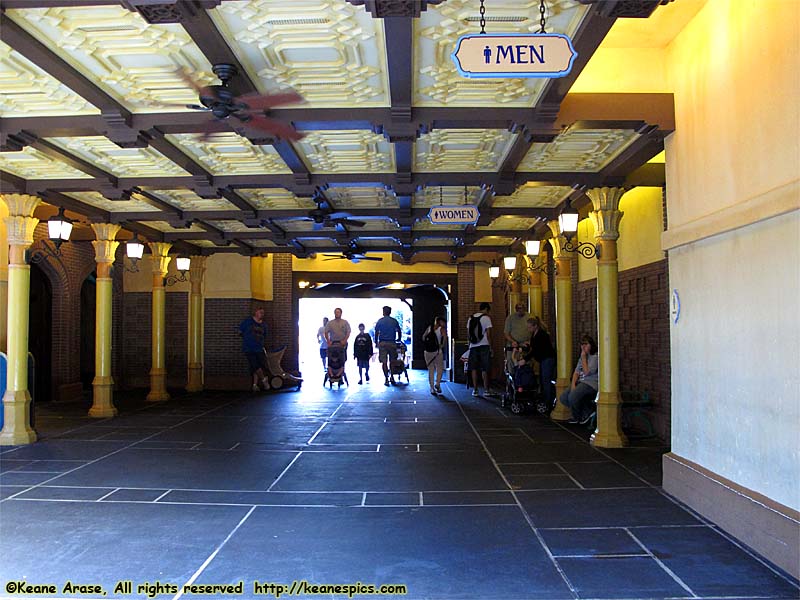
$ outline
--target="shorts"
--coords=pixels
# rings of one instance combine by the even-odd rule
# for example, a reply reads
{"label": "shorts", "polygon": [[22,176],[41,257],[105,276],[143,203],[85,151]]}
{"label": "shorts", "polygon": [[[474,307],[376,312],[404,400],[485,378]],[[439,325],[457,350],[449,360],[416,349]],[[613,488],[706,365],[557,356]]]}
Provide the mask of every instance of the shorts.
{"label": "shorts", "polygon": [[369,365],[370,359],[368,358],[356,358],[358,368],[362,368],[369,369]]}
{"label": "shorts", "polygon": [[391,361],[396,359],[398,354],[396,342],[381,341],[378,345],[379,355],[379,360],[382,364],[387,358]]}
{"label": "shorts", "polygon": [[245,354],[247,358],[249,364],[250,374],[255,374],[260,368],[262,371],[266,371],[265,358],[265,352],[246,352]]}
{"label": "shorts", "polygon": [[482,346],[477,346],[470,349],[469,360],[468,362],[470,371],[484,371],[488,372],[490,369],[490,348],[487,344]]}
{"label": "shorts", "polygon": [[328,353],[327,347],[323,348],[320,348],[320,355],[321,359],[325,360],[327,356],[327,351]]}

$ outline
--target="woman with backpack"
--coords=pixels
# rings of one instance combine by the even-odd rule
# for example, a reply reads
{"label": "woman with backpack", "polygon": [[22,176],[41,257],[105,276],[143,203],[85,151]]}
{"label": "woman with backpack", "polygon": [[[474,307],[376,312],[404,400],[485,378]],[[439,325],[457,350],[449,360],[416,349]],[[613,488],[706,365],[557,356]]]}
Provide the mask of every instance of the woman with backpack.
{"label": "woman with backpack", "polygon": [[358,385],[363,383],[362,369],[365,371],[367,383],[369,380],[369,362],[374,352],[372,339],[369,334],[365,332],[365,324],[358,324],[359,332],[354,341],[353,346],[354,358],[356,359],[359,372],[359,378]]}
{"label": "woman with backpack", "polygon": [[443,375],[443,349],[447,340],[447,336],[444,317],[438,315],[429,327],[423,332],[422,342],[428,373],[430,389],[430,393],[435,396],[443,394],[441,387],[441,382]]}

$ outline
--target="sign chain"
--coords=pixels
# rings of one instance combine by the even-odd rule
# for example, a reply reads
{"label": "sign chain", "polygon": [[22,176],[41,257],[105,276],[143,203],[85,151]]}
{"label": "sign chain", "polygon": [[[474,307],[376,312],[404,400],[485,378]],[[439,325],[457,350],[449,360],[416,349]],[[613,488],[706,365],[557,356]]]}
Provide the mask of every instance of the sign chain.
{"label": "sign chain", "polygon": [[546,13],[545,0],[540,0],[540,6],[539,10],[540,14],[540,29],[539,33],[545,34],[546,19],[545,14]]}
{"label": "sign chain", "polygon": [[484,0],[480,0],[480,23],[481,29],[480,34],[485,34],[485,23],[486,25]]}

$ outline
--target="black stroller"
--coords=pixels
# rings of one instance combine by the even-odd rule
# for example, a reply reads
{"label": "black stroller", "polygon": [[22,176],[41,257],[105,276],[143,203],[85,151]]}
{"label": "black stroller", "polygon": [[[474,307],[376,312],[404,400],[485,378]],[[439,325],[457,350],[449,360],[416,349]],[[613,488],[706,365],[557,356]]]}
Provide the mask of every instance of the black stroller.
{"label": "black stroller", "polygon": [[407,345],[401,341],[396,342],[397,350],[397,357],[390,361],[389,367],[392,378],[396,376],[399,384],[400,376],[404,375],[406,379],[406,383],[409,383],[408,367],[409,359],[407,352]]}
{"label": "black stroller", "polygon": [[327,370],[323,384],[324,387],[327,383],[332,390],[333,383],[337,383],[340,389],[342,385],[342,381],[350,387],[345,371],[346,349],[342,346],[337,344],[328,346],[327,361]]}
{"label": "black stroller", "polygon": [[[506,382],[506,389],[502,396],[502,406],[509,409],[513,414],[522,414],[530,410],[535,410],[538,414],[547,415],[551,409],[551,405],[540,391],[537,377],[531,365],[527,363],[520,366],[515,366],[513,372],[509,372],[507,363],[504,367]],[[515,365],[522,355],[523,349],[519,348],[513,349],[509,347],[506,351],[513,351],[512,357]]]}

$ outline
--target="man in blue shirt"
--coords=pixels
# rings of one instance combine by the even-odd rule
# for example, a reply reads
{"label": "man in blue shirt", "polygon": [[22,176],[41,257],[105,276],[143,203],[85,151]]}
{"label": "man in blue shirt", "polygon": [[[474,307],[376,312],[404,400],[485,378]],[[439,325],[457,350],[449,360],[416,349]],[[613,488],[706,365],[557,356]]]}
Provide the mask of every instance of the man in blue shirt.
{"label": "man in blue shirt", "polygon": [[375,339],[378,345],[379,359],[382,364],[385,380],[384,385],[388,386],[396,384],[394,378],[390,371],[389,361],[397,359],[397,342],[401,340],[402,334],[400,326],[397,320],[390,316],[392,309],[388,306],[383,306],[383,317],[376,322],[375,329]]}
{"label": "man in blue shirt", "polygon": [[252,376],[252,391],[259,392],[259,381],[265,390],[270,388],[266,373],[265,350],[266,324],[263,319],[265,312],[263,307],[257,307],[251,316],[242,321],[239,327],[239,331],[242,338],[242,349],[247,358]]}

